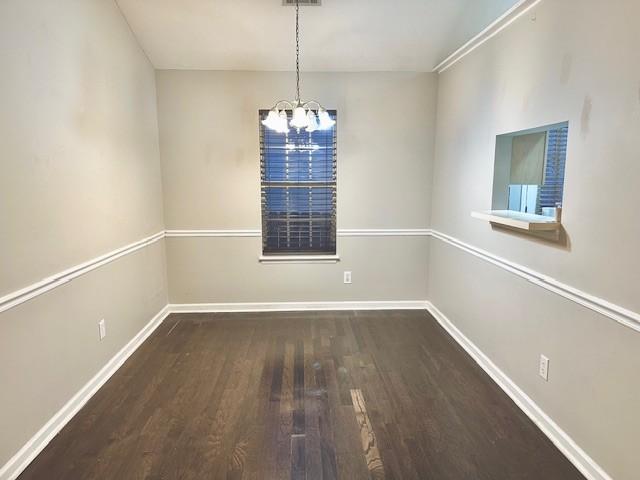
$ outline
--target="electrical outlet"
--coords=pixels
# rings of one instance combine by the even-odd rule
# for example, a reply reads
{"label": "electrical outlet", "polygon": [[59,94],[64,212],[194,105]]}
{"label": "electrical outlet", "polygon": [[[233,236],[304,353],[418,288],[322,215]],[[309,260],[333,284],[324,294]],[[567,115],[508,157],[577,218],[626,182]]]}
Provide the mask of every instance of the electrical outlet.
{"label": "electrical outlet", "polygon": [[352,282],[352,275],[350,271],[345,271],[344,274],[344,284],[351,284]]}
{"label": "electrical outlet", "polygon": [[546,381],[548,381],[549,361],[549,360],[546,356],[542,355],[540,355],[539,368],[539,375]]}
{"label": "electrical outlet", "polygon": [[100,340],[104,339],[104,338],[106,335],[106,324],[104,319],[103,319],[98,322],[99,327],[99,332]]}

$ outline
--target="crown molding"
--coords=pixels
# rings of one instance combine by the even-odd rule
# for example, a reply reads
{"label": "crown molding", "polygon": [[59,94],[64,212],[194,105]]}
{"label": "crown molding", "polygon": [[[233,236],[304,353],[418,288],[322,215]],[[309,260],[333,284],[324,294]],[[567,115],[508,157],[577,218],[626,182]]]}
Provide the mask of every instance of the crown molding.
{"label": "crown molding", "polygon": [[490,39],[506,28],[540,2],[542,0],[519,0],[518,2],[497,19],[470,40],[464,44],[433,68],[433,72],[442,73]]}

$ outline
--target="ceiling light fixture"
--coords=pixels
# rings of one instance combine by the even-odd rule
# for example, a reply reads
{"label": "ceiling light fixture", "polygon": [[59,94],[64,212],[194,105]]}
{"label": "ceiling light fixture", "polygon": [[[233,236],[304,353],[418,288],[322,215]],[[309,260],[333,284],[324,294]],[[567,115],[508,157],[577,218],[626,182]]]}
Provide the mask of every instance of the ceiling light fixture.
{"label": "ceiling light fixture", "polygon": [[[299,37],[299,0],[296,1],[296,98],[294,101],[282,100],[278,101],[269,112],[266,119],[262,120],[262,124],[266,127],[280,133],[287,133],[290,125],[298,130],[304,129],[308,132],[312,132],[316,130],[327,130],[333,127],[336,123],[325,109],[315,100],[306,101],[306,102],[300,100],[300,66],[299,58],[300,54]],[[287,110],[293,110],[292,118],[289,123]]]}

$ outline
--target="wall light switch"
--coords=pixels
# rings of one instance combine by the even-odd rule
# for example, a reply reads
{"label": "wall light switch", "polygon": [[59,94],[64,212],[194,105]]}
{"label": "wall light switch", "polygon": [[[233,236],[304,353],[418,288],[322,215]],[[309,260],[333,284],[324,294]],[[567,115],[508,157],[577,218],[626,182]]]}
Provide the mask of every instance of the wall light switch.
{"label": "wall light switch", "polygon": [[106,335],[106,327],[105,320],[103,319],[99,321],[99,332],[100,340],[104,339],[104,338]]}
{"label": "wall light switch", "polygon": [[549,359],[546,356],[542,355],[540,356],[539,369],[539,375],[546,381],[548,381]]}
{"label": "wall light switch", "polygon": [[350,271],[345,271],[344,274],[344,284],[351,284],[352,282],[352,275]]}

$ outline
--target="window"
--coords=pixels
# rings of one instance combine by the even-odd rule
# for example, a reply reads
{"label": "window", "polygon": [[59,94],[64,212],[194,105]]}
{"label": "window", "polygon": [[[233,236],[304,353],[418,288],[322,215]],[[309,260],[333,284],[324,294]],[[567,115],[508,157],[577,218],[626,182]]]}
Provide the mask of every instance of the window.
{"label": "window", "polygon": [[[337,185],[336,152],[336,125],[328,130],[312,131],[290,129],[288,133],[278,133],[265,127],[260,123],[262,238],[263,256],[288,255],[336,255],[336,189]],[[267,117],[268,110],[260,110],[260,121]],[[331,118],[336,120],[336,111],[329,111]]]}
{"label": "window", "polygon": [[567,149],[568,123],[563,123],[497,136],[492,209],[534,214],[550,217],[556,216],[556,209],[562,206],[564,185],[564,177]]}
{"label": "window", "polygon": [[564,177],[567,149],[568,126],[565,125],[559,128],[552,129],[547,132],[547,141],[546,158],[544,172],[544,180],[540,190],[540,196],[539,207],[541,211],[547,208],[553,208],[558,205],[562,205],[563,199],[564,181]]}

